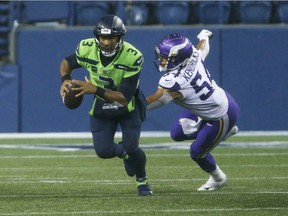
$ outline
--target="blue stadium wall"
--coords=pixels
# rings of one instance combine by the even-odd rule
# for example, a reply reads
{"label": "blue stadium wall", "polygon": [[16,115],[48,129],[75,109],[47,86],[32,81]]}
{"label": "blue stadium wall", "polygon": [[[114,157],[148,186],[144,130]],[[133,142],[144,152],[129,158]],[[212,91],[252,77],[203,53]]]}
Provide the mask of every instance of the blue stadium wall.
{"label": "blue stadium wall", "polygon": [[[16,31],[16,65],[0,65],[0,132],[74,132],[89,131],[89,118],[88,114],[92,101],[92,96],[85,95],[83,104],[76,110],[69,110],[63,105],[59,92],[60,85],[59,66],[62,58],[73,53],[79,41],[84,38],[92,37],[92,28],[63,28],[55,29],[22,27]],[[240,116],[238,124],[242,131],[276,130],[288,130],[288,91],[287,87],[288,73],[288,60],[287,56],[288,48],[288,29],[280,26],[254,27],[227,27],[221,28],[213,27],[209,28],[214,34],[211,44],[210,53],[206,60],[210,72],[219,85],[232,94],[238,102],[240,107]],[[202,28],[192,26],[178,27],[166,27],[153,27],[129,28],[125,40],[133,44],[142,51],[145,61],[141,77],[141,87],[146,95],[153,93],[156,89],[160,74],[156,70],[153,62],[154,58],[154,47],[165,34],[173,32],[179,32],[190,38],[193,44],[197,43],[196,35]],[[172,103],[160,109],[148,112],[147,119],[143,125],[143,131],[167,131],[173,123],[181,109]],[[74,70],[73,78],[82,79],[88,74],[84,69]]]}

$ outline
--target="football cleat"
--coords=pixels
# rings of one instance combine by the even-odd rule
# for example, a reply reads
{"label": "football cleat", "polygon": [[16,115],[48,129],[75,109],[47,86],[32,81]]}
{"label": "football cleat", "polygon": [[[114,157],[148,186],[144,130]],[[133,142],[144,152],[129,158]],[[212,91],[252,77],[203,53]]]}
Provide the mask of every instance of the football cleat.
{"label": "football cleat", "polygon": [[232,128],[226,135],[223,139],[223,141],[232,136],[238,133],[239,129],[238,126],[234,125],[236,126],[233,126]]}
{"label": "football cleat", "polygon": [[153,194],[153,192],[149,184],[148,183],[147,178],[141,181],[137,181],[136,179],[136,183],[139,197],[140,196],[149,196]]}
{"label": "football cleat", "polygon": [[221,188],[225,185],[227,181],[227,177],[225,173],[221,170],[220,170],[218,166],[217,166],[216,170],[212,172],[207,182],[199,188],[198,187],[198,191],[213,191]]}

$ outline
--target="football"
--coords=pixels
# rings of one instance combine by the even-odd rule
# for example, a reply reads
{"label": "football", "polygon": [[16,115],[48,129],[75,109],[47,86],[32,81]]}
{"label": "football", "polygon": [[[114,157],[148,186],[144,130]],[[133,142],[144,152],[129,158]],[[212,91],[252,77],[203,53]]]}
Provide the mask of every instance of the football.
{"label": "football", "polygon": [[63,102],[67,108],[71,109],[75,109],[79,107],[81,104],[83,100],[83,95],[79,96],[80,97],[75,97],[75,95],[76,95],[81,91],[71,90],[71,88],[76,88],[80,86],[78,85],[73,83],[71,87],[70,85],[69,88],[68,86],[69,92],[67,92],[63,98]]}

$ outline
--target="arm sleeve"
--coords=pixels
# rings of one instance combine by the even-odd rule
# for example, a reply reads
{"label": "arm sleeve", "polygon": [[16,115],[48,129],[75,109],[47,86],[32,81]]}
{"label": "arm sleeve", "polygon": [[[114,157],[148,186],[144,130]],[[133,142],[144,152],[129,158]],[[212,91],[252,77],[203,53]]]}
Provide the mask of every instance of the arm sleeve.
{"label": "arm sleeve", "polygon": [[138,85],[140,73],[133,74],[135,75],[123,79],[120,85],[118,90],[123,93],[127,101],[130,101],[133,96],[135,95]]}
{"label": "arm sleeve", "polygon": [[173,100],[172,96],[167,92],[166,91],[162,93],[164,94],[157,100],[147,105],[147,110],[150,110],[158,108],[165,105]]}
{"label": "arm sleeve", "polygon": [[76,56],[76,54],[71,54],[73,55],[68,56],[65,58],[68,62],[72,69],[76,69],[82,67],[80,64],[78,64]]}

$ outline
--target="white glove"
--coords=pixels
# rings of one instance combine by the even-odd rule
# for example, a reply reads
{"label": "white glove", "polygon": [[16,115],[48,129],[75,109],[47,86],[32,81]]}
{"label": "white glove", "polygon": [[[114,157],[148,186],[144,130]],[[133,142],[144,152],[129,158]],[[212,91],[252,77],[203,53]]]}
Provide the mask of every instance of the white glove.
{"label": "white glove", "polygon": [[204,39],[205,40],[211,39],[213,37],[213,33],[211,31],[204,29],[197,35],[197,37],[199,40],[200,41]]}

